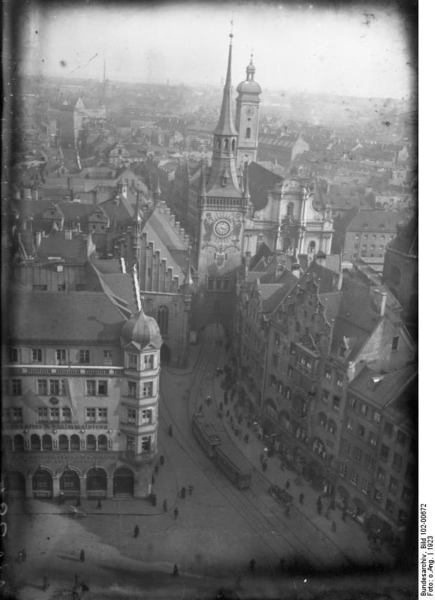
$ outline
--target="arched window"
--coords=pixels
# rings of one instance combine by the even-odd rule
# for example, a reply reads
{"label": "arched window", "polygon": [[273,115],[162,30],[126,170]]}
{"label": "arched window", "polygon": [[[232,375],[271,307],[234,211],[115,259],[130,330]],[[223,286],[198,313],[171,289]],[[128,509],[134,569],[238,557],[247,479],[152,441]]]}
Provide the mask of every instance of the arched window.
{"label": "arched window", "polygon": [[328,432],[332,434],[334,436],[336,436],[337,429],[337,425],[336,425],[334,420],[330,419],[328,422],[327,427]]}
{"label": "arched window", "polygon": [[107,450],[108,446],[107,436],[105,435],[99,435],[98,438],[98,450],[103,451]]}
{"label": "arched window", "polygon": [[11,452],[13,451],[12,438],[9,436],[2,436],[2,442],[3,450],[7,452]]}
{"label": "arched window", "polygon": [[87,435],[86,438],[86,449],[91,451],[95,451],[96,449],[96,439],[94,435]]}
{"label": "arched window", "polygon": [[71,436],[70,441],[70,447],[71,451],[80,451],[80,439],[78,435],[75,434]]}
{"label": "arched window", "polygon": [[169,310],[167,306],[160,306],[157,311],[157,322],[159,326],[161,334],[167,334],[168,332],[168,318]]}
{"label": "arched window", "polygon": [[276,379],[272,374],[270,377],[270,388],[271,386],[274,390],[276,387]]}
{"label": "arched window", "polygon": [[229,139],[225,138],[224,143],[224,148],[225,150],[229,150]]}
{"label": "arched window", "polygon": [[234,139],[232,141],[231,148],[232,146],[232,151],[235,151],[235,145],[236,143]]}
{"label": "arched window", "polygon": [[221,141],[219,137],[216,141],[217,150],[218,148],[220,151],[221,147]]}
{"label": "arched window", "polygon": [[14,451],[17,452],[23,452],[24,450],[24,439],[22,435],[18,434],[17,433],[14,437]]}
{"label": "arched window", "polygon": [[283,383],[280,381],[278,381],[277,384],[278,392],[279,394],[283,394],[284,388]]}
{"label": "arched window", "polygon": [[249,126],[246,130],[246,139],[250,139],[251,135],[251,129]]}
{"label": "arched window", "polygon": [[321,427],[326,428],[327,424],[327,418],[325,414],[326,413],[320,412],[318,415],[318,422]]}
{"label": "arched window", "polygon": [[62,451],[68,451],[69,449],[69,443],[68,436],[64,434],[61,434],[59,437],[59,450]]}
{"label": "arched window", "polygon": [[316,439],[313,445],[313,451],[320,456],[324,458],[326,455],[325,447],[324,446],[322,442],[318,439]]}
{"label": "arched window", "polygon": [[314,241],[310,241],[309,245],[308,250],[309,253],[313,253],[315,250],[316,245]]}
{"label": "arched window", "polygon": [[52,439],[51,435],[45,434],[42,439],[42,447],[44,451],[51,451],[53,446]]}
{"label": "arched window", "polygon": [[37,450],[39,451],[41,448],[41,441],[39,435],[35,434],[32,434],[30,439],[31,449],[32,451]]}

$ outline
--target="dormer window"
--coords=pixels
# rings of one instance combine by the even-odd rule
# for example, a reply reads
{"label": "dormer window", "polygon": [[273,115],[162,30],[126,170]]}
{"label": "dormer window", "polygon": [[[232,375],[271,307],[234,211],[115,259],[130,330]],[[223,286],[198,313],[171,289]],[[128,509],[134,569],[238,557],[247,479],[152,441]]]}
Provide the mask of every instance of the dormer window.
{"label": "dormer window", "polygon": [[224,148],[225,150],[229,150],[229,140],[227,137],[224,141]]}

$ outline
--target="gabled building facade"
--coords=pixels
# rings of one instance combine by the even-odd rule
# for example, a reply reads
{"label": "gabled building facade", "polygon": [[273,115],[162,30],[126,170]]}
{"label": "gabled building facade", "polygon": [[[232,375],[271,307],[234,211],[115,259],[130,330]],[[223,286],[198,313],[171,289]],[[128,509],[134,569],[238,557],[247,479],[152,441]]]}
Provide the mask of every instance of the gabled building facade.
{"label": "gabled building facade", "polygon": [[[94,283],[83,291],[46,291],[11,287],[8,305],[14,307],[14,318],[3,321],[6,325],[2,348],[3,428],[2,434],[4,479],[7,494],[18,496],[52,498],[62,494],[67,497],[145,497],[152,491],[150,466],[157,453],[157,436],[161,337],[157,323],[136,304],[133,315],[127,303],[117,296],[105,285],[98,285],[99,277],[95,271]],[[125,286],[137,286],[129,275],[125,275]],[[73,320],[70,315],[81,315]]]}

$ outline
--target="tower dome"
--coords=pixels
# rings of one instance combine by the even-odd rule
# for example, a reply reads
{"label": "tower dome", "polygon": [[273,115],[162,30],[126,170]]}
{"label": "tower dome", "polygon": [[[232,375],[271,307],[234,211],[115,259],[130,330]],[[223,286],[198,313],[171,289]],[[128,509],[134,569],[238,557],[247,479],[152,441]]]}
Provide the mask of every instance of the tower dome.
{"label": "tower dome", "polygon": [[142,308],[139,313],[131,317],[122,327],[121,334],[122,345],[125,346],[131,343],[137,346],[138,349],[142,349],[151,344],[156,348],[160,348],[163,342],[160,334],[160,330],[156,321],[153,317],[147,315],[146,316]]}
{"label": "tower dome", "polygon": [[240,83],[237,88],[237,92],[240,94],[261,94],[262,90],[260,85],[254,80],[255,71],[256,71],[255,67],[253,63],[253,58],[251,54],[251,59],[249,64],[246,69],[246,80]]}

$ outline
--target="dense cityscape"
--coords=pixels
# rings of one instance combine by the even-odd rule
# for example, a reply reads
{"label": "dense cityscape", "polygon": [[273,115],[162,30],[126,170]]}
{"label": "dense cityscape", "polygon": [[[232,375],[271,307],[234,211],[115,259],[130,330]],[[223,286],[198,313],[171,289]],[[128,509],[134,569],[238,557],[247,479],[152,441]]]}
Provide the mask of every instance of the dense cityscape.
{"label": "dense cityscape", "polygon": [[418,276],[416,116],[413,99],[346,96],[263,89],[254,54],[247,54],[244,80],[234,80],[234,55],[242,53],[232,32],[217,51],[226,56],[221,85],[173,83],[160,72],[161,83],[125,82],[112,79],[105,59],[98,80],[34,72],[20,82],[4,129],[9,161],[2,183],[2,457],[3,499],[7,506],[3,597],[24,599],[57,598],[350,598],[358,585],[361,598],[415,598],[417,562],[417,326]]}

